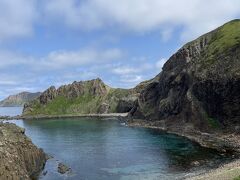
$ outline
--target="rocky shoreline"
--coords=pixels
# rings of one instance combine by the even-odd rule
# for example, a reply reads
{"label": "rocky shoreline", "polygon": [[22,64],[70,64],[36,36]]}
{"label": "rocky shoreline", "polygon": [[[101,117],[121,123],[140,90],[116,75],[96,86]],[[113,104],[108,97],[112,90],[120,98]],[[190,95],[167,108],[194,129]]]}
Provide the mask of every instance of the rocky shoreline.
{"label": "rocky shoreline", "polygon": [[14,124],[8,123],[0,123],[0,175],[0,179],[9,180],[18,180],[25,179],[23,180],[37,179],[38,176],[43,169],[45,165],[47,159],[47,155],[43,151],[43,150],[36,147],[32,142],[25,134],[25,130],[19,127]]}
{"label": "rocky shoreline", "polygon": [[187,178],[187,180],[222,180],[235,180],[235,178],[239,178],[240,176],[240,161],[239,159],[232,162],[222,165],[222,166],[215,169],[211,170],[207,172],[206,173],[191,177]]}
{"label": "rocky shoreline", "polygon": [[137,119],[139,120],[130,120],[126,122],[128,126],[135,127],[141,127],[148,128],[157,129],[173,134],[187,138],[192,141],[197,143],[203,147],[214,149],[220,152],[225,153],[230,153],[238,155],[240,154],[240,135],[236,134],[225,134],[218,132],[213,133],[209,133],[201,132],[196,130],[191,127],[186,126],[185,128],[181,127],[168,127],[164,125],[164,121],[149,121],[141,120]]}
{"label": "rocky shoreline", "polygon": [[17,120],[21,119],[25,120],[34,119],[41,119],[64,118],[73,118],[82,117],[105,118],[118,118],[119,121],[124,122],[129,126],[136,127],[142,127],[147,128],[158,129],[173,134],[187,138],[199,144],[203,147],[214,149],[220,152],[225,153],[231,153],[240,154],[240,134],[226,133],[217,132],[211,133],[202,132],[195,129],[190,126],[181,127],[167,126],[164,120],[158,121],[150,121],[138,119],[134,119],[128,118],[128,113],[110,113],[108,114],[88,114],[66,115],[49,115],[27,116],[0,116],[0,120]]}
{"label": "rocky shoreline", "polygon": [[[237,157],[240,153],[240,136],[237,134],[230,134],[216,133],[218,132],[212,133],[206,133],[195,130],[190,127],[186,126],[185,128],[179,127],[169,127],[165,125],[164,121],[148,121],[144,120],[127,118],[128,114],[126,113],[114,113],[112,114],[97,114],[75,115],[69,115],[47,116],[35,116],[29,117],[31,116],[25,117],[20,116],[14,117],[9,117],[8,121],[10,118],[17,119],[31,119],[54,118],[61,118],[66,117],[64,118],[79,117],[98,117],[103,118],[116,117],[120,121],[125,122],[128,126],[133,127],[141,127],[154,129],[158,129],[163,131],[190,139],[190,140],[199,144],[204,147],[214,149],[222,153],[231,153]],[[223,166],[200,175],[188,178],[189,180],[194,179],[192,180],[198,179],[196,180],[207,179],[211,179],[215,180],[217,176],[218,177],[222,175],[224,177],[229,174],[229,177],[236,177],[240,175],[238,172],[240,168],[240,160],[235,161],[237,162],[232,162],[228,164],[224,164]],[[27,143],[30,147],[35,145],[31,145],[31,141],[26,137],[24,133],[24,129],[20,128],[15,125],[8,123],[4,123],[6,124],[1,123],[0,126],[0,133],[2,128],[7,128],[13,131],[14,137],[17,134],[21,134],[19,137],[23,136],[23,139],[26,139]],[[39,154],[41,154],[37,156],[44,158],[42,159],[37,159],[37,162],[41,161],[37,173],[33,173],[35,177],[42,169],[47,159],[45,155],[42,150],[37,149],[33,150]],[[12,136],[5,138],[5,143],[11,140]],[[33,176],[25,173],[25,178],[29,176],[29,177]],[[14,147],[18,149],[18,145]],[[16,176],[13,173],[12,177]],[[17,153],[16,157],[20,155]],[[34,154],[32,155],[34,160]],[[32,162],[35,164],[36,166],[36,162]],[[1,173],[0,178],[3,173]]]}
{"label": "rocky shoreline", "polygon": [[105,114],[74,114],[58,115],[42,115],[28,116],[24,116],[20,115],[16,116],[0,116],[0,120],[17,120],[24,119],[22,120],[33,119],[43,119],[60,118],[68,118],[85,117],[94,117],[98,118],[98,117],[102,118],[117,117],[124,118],[128,116],[128,113],[109,113]]}
{"label": "rocky shoreline", "polygon": [[222,153],[231,153],[233,157],[237,158],[232,162],[225,163],[215,169],[211,169],[204,173],[199,175],[188,177],[185,179],[190,180],[206,180],[204,179],[213,180],[232,180],[235,178],[240,177],[240,159],[238,159],[240,154],[240,136],[235,134],[212,134],[200,132],[192,129],[191,128],[181,129],[165,127],[163,121],[157,121],[151,122],[143,120],[130,120],[125,123],[131,127],[141,127],[145,128],[156,129],[187,138],[192,141],[197,143],[203,147],[214,149]]}

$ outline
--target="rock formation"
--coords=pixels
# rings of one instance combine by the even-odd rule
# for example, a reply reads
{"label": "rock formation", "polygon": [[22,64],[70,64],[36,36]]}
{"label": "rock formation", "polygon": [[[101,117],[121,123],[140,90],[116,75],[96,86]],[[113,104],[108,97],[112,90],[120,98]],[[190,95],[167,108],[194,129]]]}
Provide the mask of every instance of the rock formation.
{"label": "rock formation", "polygon": [[59,163],[58,166],[58,171],[60,174],[64,174],[70,172],[71,172],[71,168],[62,163]]}
{"label": "rock formation", "polygon": [[167,128],[178,129],[184,132],[184,129],[203,130],[204,132],[218,129],[234,131],[239,130],[240,124],[240,46],[240,20],[234,20],[204,35],[193,41],[186,44],[173,55],[169,59],[165,64],[161,73],[152,79],[141,83],[133,89],[115,89],[106,85],[99,79],[88,81],[75,82],[69,85],[64,85],[59,88],[51,87],[41,94],[39,98],[25,105],[23,115],[76,114],[101,113],[128,112],[135,119],[144,119],[150,122],[159,122]]}
{"label": "rock formation", "polygon": [[136,119],[145,119],[150,122],[159,121],[167,128],[178,129],[192,128],[204,131],[210,131],[214,129],[230,130],[234,131],[236,126],[240,124],[240,20],[234,20],[204,35],[193,41],[186,44],[173,55],[169,59],[165,64],[161,73],[143,88],[137,101],[134,107],[131,111],[131,115]]}
{"label": "rock formation", "polygon": [[79,114],[102,113],[127,112],[131,110],[138,95],[138,92],[133,89],[128,90],[124,89],[118,89],[112,88],[106,85],[102,80],[98,78],[93,80],[76,82],[76,81],[71,84],[62,86],[57,89],[53,86],[49,88],[45,91],[36,99],[24,105],[23,115],[48,115]]}
{"label": "rock formation", "polygon": [[36,179],[39,174],[44,167],[46,160],[46,156],[44,152],[40,149],[38,149],[24,133],[24,129],[18,127],[14,124],[0,123],[0,179],[5,180],[20,180],[24,179],[25,180]]}
{"label": "rock formation", "polygon": [[22,92],[20,93],[15,95],[11,95],[5,99],[1,101],[0,102],[0,107],[19,106],[23,106],[24,104],[25,103],[33,100],[40,96],[40,92],[34,93],[26,92]]}

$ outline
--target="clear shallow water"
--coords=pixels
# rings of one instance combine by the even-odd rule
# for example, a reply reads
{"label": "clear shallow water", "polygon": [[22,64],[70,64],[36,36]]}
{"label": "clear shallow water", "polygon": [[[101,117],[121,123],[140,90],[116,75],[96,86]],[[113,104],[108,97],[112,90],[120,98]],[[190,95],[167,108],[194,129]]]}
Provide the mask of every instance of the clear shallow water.
{"label": "clear shallow water", "polygon": [[[55,157],[47,162],[45,170],[47,174],[41,177],[42,180],[58,180],[62,179],[81,180],[116,180],[120,179],[124,180],[145,179],[179,179],[187,174],[191,171],[193,171],[191,163],[197,160],[199,161],[208,159],[209,162],[222,160],[221,156],[215,152],[200,147],[187,139],[155,130],[140,128],[132,128],[120,125],[119,122],[112,120],[104,120],[85,118],[76,118],[74,119],[30,120],[25,120],[11,121],[26,129],[26,133],[32,140],[35,144],[44,149],[44,151]],[[58,162],[63,162],[72,168],[73,172],[71,175],[61,175],[56,171]]]}
{"label": "clear shallow water", "polygon": [[22,113],[23,107],[0,107],[0,116],[12,116],[21,115]]}

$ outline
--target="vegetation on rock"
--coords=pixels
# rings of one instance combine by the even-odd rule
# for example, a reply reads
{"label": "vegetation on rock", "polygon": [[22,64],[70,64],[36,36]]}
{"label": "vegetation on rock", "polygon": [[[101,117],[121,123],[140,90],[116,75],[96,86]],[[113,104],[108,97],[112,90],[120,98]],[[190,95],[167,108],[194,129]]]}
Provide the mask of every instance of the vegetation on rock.
{"label": "vegetation on rock", "polygon": [[[133,90],[111,88],[103,83],[101,79],[93,79],[95,80],[75,82],[71,84],[62,86],[57,89],[55,87],[51,87],[41,94],[39,98],[36,99],[29,103],[25,104],[23,114],[26,115],[56,115],[73,114],[71,115],[80,114],[106,113],[111,113],[120,112],[126,109],[129,111],[132,107],[137,97],[137,93]],[[127,108],[124,107],[127,106]]]}
{"label": "vegetation on rock", "polygon": [[193,127],[197,129],[207,131],[213,129],[226,129],[234,131],[235,126],[239,124],[240,112],[240,24],[240,20],[234,20],[214,30],[185,45],[166,62],[161,73],[155,79],[145,86],[141,92],[135,107],[131,111],[132,117],[150,120],[163,120],[166,127],[173,127],[183,129],[186,127]]}

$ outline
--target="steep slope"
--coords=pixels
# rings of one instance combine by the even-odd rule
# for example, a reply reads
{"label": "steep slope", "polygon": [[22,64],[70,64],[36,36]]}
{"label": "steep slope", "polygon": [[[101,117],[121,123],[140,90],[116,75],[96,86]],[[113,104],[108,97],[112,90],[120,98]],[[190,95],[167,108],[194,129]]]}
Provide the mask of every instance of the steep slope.
{"label": "steep slope", "polygon": [[20,93],[15,95],[11,95],[5,99],[1,101],[0,102],[0,107],[18,106],[23,106],[24,104],[25,103],[31,101],[36,98],[40,96],[41,93],[40,92],[34,93],[26,92],[22,92]]}
{"label": "steep slope", "polygon": [[47,159],[45,153],[40,149],[38,149],[24,133],[24,129],[18,127],[14,124],[4,123],[0,123],[0,180],[19,180],[23,179],[25,180],[36,179],[39,173],[43,168]]}
{"label": "steep slope", "polygon": [[204,35],[193,41],[186,44],[166,62],[161,73],[150,83],[143,89],[137,101],[135,106],[131,111],[131,115],[136,119],[145,119],[149,122],[158,122],[158,126],[163,126],[169,129],[178,129],[182,131],[189,128],[204,131],[204,132],[219,129],[231,131],[239,131],[240,119],[240,20],[234,20]]}
{"label": "steep slope", "polygon": [[119,89],[112,88],[104,84],[101,79],[93,79],[95,80],[75,82],[71,84],[62,86],[57,89],[53,86],[51,87],[41,94],[39,98],[28,103],[24,105],[23,115],[52,115],[75,114],[103,113],[127,112],[131,110],[137,97],[137,93],[133,90]]}

